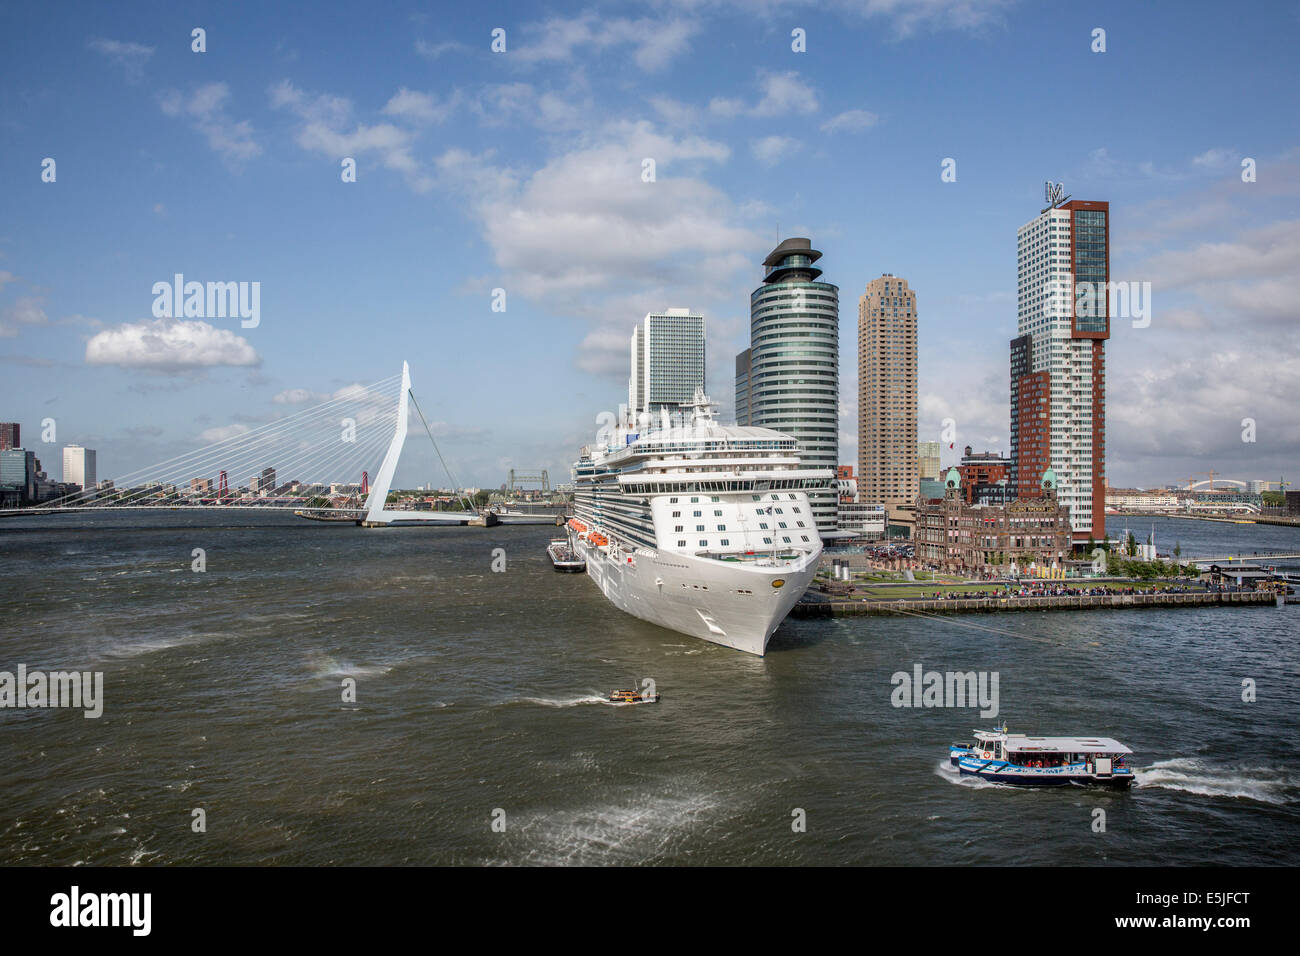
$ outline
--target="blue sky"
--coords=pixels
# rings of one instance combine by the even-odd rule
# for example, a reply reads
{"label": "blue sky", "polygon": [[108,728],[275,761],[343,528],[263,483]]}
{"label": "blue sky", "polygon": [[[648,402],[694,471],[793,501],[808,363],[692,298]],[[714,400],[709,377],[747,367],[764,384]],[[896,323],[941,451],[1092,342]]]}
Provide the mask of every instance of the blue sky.
{"label": "blue sky", "polygon": [[[957,446],[1007,448],[1007,342],[1015,333],[1016,229],[1040,210],[1043,180],[1063,181],[1071,196],[1111,202],[1112,279],[1153,283],[1150,327],[1116,320],[1109,348],[1108,472],[1114,485],[1166,483],[1210,467],[1236,478],[1275,477],[1299,461],[1300,152],[1295,58],[1300,4],[1040,4],[967,0],[870,0],[853,4],[687,2],[451,5],[6,4],[0,25],[0,420],[58,421],[59,440],[99,448],[101,478],[124,473],[203,444],[230,426],[255,427],[344,387],[390,377],[409,359],[417,393],[460,477],[496,486],[510,467],[565,475],[578,445],[594,434],[596,415],[626,399],[627,336],[647,310],[689,305],[708,317],[709,389],[730,408],[733,354],[747,344],[748,297],[778,236],[807,235],[823,253],[824,278],[841,286],[842,461],[856,460],[856,301],[868,279],[890,271],[919,291],[922,439],[937,438],[944,417],[957,421]],[[162,342],[150,288],[180,271],[188,280],[261,282],[261,324],[218,318],[176,323]],[[413,440],[397,476],[404,485],[437,479],[429,451]],[[357,160],[357,183],[340,181],[341,158]],[[191,52],[192,28],[206,29],[206,53]],[[1256,160],[1257,182],[1241,182],[1242,158]],[[957,182],[941,182],[940,163],[955,158]],[[506,30],[506,53],[491,52],[492,29]],[[1106,53],[1090,51],[1095,27],[1106,29]],[[490,310],[493,288],[506,289],[506,312]],[[43,158],[56,160],[57,181],[41,182]],[[656,181],[641,182],[643,158],[656,159]],[[806,30],[807,52],[791,51],[793,29]],[[1256,420],[1256,442],[1240,440],[1245,417]]]}

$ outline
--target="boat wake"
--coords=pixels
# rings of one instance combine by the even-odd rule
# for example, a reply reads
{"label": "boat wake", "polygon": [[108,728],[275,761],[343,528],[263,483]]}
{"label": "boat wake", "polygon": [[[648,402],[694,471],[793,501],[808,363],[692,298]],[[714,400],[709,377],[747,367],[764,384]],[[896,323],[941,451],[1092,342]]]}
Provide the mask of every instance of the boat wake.
{"label": "boat wake", "polygon": [[957,767],[951,765],[948,759],[943,759],[936,766],[935,772],[950,783],[972,789],[996,789],[1020,792],[1033,792],[1035,788],[1019,786],[993,781],[972,775],[960,773]]}
{"label": "boat wake", "polygon": [[554,708],[568,708],[593,704],[611,704],[603,696],[587,695],[570,698],[555,698],[523,697],[503,702],[507,704],[524,703]]}
{"label": "boat wake", "polygon": [[1300,802],[1300,778],[1277,769],[1265,767],[1215,767],[1197,758],[1176,758],[1158,762],[1147,768],[1135,768],[1136,786],[1140,788],[1157,788],[1185,792],[1200,796],[1245,799],[1276,805]]}

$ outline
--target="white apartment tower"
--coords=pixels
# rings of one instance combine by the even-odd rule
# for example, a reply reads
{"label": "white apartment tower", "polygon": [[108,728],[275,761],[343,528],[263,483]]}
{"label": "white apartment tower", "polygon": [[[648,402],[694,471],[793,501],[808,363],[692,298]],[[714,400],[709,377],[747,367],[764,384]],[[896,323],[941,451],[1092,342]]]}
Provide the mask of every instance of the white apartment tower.
{"label": "white apartment tower", "polygon": [[75,445],[68,445],[63,448],[63,481],[79,485],[83,491],[93,492],[97,486],[96,465],[96,451]]}
{"label": "white apartment tower", "polygon": [[629,412],[634,416],[643,413],[656,413],[664,406],[675,412],[680,404],[692,401],[696,390],[705,388],[705,318],[685,308],[671,308],[659,313],[649,313],[633,332],[630,345]]}

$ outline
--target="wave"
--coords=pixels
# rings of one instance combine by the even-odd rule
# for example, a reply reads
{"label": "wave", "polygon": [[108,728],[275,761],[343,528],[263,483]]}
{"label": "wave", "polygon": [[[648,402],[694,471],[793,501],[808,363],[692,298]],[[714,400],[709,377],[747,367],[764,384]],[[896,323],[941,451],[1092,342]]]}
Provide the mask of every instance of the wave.
{"label": "wave", "polygon": [[1175,758],[1156,762],[1148,768],[1135,768],[1136,783],[1139,788],[1157,788],[1184,792],[1199,796],[1245,799],[1276,805],[1293,803],[1300,799],[1300,778],[1275,768],[1217,766],[1197,758]]}
{"label": "wave", "polygon": [[649,795],[621,804],[609,804],[555,812],[527,820],[521,826],[525,862],[548,865],[588,865],[604,863],[651,862],[673,852],[690,842],[690,835],[706,822],[719,808],[715,796],[702,794],[683,796]]}
{"label": "wave", "polygon": [[319,679],[349,677],[359,678],[383,675],[391,671],[393,667],[382,665],[357,665],[328,656],[313,656],[308,659],[307,664],[310,671],[310,678]]}
{"label": "wave", "polygon": [[128,659],[175,648],[196,645],[216,637],[229,636],[224,633],[211,633],[142,641],[121,643],[109,648],[104,652],[107,657],[118,659]]}

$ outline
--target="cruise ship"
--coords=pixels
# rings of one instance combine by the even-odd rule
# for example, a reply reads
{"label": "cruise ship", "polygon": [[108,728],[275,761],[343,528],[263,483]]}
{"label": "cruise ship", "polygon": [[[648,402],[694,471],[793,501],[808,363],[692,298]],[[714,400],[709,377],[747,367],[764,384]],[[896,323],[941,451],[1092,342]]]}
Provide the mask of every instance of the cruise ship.
{"label": "cruise ship", "polygon": [[568,532],[575,548],[585,556],[587,573],[611,602],[622,611],[677,632],[762,656],[771,636],[807,588],[817,569],[823,546],[809,505],[808,491],[835,487],[832,469],[801,469],[796,440],[770,429],[722,424],[714,420],[714,408],[701,391],[674,417],[665,408],[654,421],[622,421],[603,430],[598,446],[584,448],[573,468],[575,504]]}

